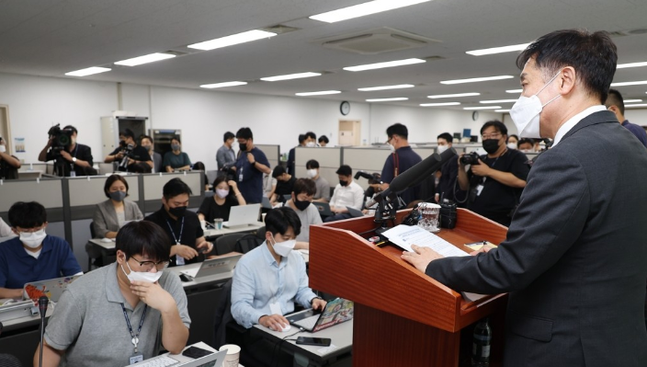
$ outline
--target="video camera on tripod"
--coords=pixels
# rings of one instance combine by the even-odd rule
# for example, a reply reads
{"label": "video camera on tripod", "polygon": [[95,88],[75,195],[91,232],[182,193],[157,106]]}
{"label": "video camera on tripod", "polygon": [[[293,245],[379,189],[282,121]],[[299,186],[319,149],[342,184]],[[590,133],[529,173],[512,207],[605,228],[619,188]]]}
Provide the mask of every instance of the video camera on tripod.
{"label": "video camera on tripod", "polygon": [[72,142],[72,136],[74,131],[70,129],[61,129],[59,123],[49,129],[48,134],[51,140],[52,138],[51,151],[55,158],[59,158],[61,155],[61,150],[68,149]]}
{"label": "video camera on tripod", "polygon": [[124,141],[121,141],[119,146],[123,149],[119,152],[124,156],[119,164],[119,169],[124,171],[127,170],[128,162],[129,158],[132,158],[133,148],[134,150],[134,145],[130,144],[126,144]]}

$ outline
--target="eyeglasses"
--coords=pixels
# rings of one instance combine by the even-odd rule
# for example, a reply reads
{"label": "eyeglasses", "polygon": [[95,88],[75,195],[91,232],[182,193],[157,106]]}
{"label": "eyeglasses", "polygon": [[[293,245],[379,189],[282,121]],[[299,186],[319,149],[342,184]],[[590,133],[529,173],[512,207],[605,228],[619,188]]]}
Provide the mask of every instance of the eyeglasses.
{"label": "eyeglasses", "polygon": [[163,270],[164,269],[169,265],[169,261],[160,261],[156,262],[152,261],[140,261],[133,257],[131,257],[134,261],[138,263],[141,268],[146,271],[152,270],[154,266],[155,267],[159,270]]}
{"label": "eyeglasses", "polygon": [[46,226],[42,225],[41,226],[32,228],[28,228],[28,229],[20,227],[15,227],[16,231],[19,233],[33,233],[37,232],[41,230]]}
{"label": "eyeglasses", "polygon": [[491,139],[499,139],[502,135],[501,133],[497,132],[498,133],[494,133],[487,135],[482,135],[482,139],[484,140]]}

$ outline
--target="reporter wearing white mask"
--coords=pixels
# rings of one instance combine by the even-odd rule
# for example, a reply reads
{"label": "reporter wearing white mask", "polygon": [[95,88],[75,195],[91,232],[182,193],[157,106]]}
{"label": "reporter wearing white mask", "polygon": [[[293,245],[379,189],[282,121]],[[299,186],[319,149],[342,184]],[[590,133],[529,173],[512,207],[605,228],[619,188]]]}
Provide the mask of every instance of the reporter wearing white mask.
{"label": "reporter wearing white mask", "polygon": [[313,202],[329,202],[331,197],[330,185],[326,179],[320,176],[320,166],[318,161],[312,159],[306,162],[307,177],[315,182],[316,187],[316,191],[313,198]]}
{"label": "reporter wearing white mask", "polygon": [[24,284],[29,282],[73,275],[82,274],[82,270],[73,253],[70,246],[64,239],[46,234],[47,216],[45,209],[39,202],[17,202],[11,206],[7,215],[13,232],[19,236],[3,243],[0,247],[0,298],[22,298]]}

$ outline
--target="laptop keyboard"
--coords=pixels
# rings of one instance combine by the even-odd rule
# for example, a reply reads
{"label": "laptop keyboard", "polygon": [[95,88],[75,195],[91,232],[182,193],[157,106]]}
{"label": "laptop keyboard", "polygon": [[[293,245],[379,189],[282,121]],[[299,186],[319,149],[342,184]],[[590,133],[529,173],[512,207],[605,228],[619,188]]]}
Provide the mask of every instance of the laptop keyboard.
{"label": "laptop keyboard", "polygon": [[136,364],[136,366],[141,367],[164,367],[176,365],[180,365],[180,362],[176,360],[165,355],[160,355],[155,357],[145,360]]}
{"label": "laptop keyboard", "polygon": [[298,321],[295,324],[309,330],[313,329],[320,315],[316,313],[316,315],[311,316]]}

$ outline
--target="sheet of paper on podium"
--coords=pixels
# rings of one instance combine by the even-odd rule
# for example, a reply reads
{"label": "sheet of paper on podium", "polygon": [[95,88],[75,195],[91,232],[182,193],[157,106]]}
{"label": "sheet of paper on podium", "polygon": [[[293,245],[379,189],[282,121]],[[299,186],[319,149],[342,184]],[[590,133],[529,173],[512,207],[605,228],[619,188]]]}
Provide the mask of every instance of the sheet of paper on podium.
{"label": "sheet of paper on podium", "polygon": [[412,251],[411,246],[413,244],[423,247],[429,247],[444,257],[459,256],[468,256],[469,254],[459,249],[450,243],[438,236],[418,226],[411,226],[400,224],[384,232],[383,235],[387,237],[389,241],[408,251]]}

